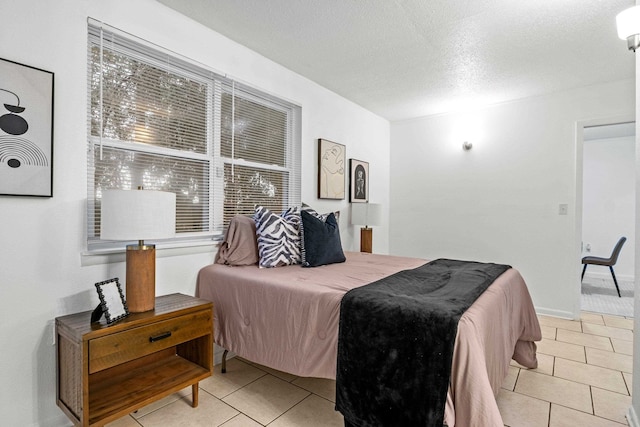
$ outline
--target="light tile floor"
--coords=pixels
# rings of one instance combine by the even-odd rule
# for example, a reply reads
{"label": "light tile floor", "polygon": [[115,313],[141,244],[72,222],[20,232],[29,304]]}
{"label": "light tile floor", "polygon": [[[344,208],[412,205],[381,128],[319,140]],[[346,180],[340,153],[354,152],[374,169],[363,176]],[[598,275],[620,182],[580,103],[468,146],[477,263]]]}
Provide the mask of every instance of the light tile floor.
{"label": "light tile floor", "polygon": [[[586,274],[582,282],[581,297],[581,308],[586,311],[609,314],[619,316],[633,316],[634,304],[634,292],[635,284],[633,280],[618,279],[621,296],[619,297],[616,291],[614,283],[611,276],[599,277],[593,277],[588,274]],[[598,268],[606,270],[603,266]],[[597,269],[596,265],[593,269]]]}
{"label": "light tile floor", "polygon": [[[505,425],[512,427],[596,427],[628,425],[625,417],[631,402],[632,338],[633,319],[587,312],[583,312],[580,321],[572,321],[539,315],[544,337],[538,347],[539,368],[532,370],[522,368],[513,361],[498,397],[498,403]],[[235,358],[228,361],[226,374],[221,374],[217,365],[215,375],[202,382],[198,409],[191,408],[190,388],[152,404],[129,416],[112,423],[108,427],[200,426],[247,427],[286,427],[343,426],[342,416],[334,410],[335,382],[331,380],[298,377]]]}

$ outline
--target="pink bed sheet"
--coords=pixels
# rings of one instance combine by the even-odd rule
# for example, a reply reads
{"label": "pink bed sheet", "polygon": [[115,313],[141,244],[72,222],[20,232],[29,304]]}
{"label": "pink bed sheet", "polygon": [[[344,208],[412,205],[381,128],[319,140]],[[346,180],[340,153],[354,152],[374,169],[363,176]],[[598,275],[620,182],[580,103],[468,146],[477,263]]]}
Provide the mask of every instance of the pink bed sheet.
{"label": "pink bed sheet", "polygon": [[[414,268],[428,262],[424,259],[351,252],[346,252],[347,262],[314,268],[303,268],[298,265],[261,270],[256,266],[231,266],[215,264],[204,267],[198,274],[196,295],[214,303],[214,339],[218,345],[256,363],[304,377],[335,378],[340,300],[345,292],[405,269]],[[495,398],[507,374],[511,358],[522,365],[533,369],[537,366],[535,341],[541,340],[541,332],[532,302],[525,283],[519,272],[512,268],[500,276],[460,318],[455,345],[450,384],[445,411],[445,423],[449,426],[503,426]]]}

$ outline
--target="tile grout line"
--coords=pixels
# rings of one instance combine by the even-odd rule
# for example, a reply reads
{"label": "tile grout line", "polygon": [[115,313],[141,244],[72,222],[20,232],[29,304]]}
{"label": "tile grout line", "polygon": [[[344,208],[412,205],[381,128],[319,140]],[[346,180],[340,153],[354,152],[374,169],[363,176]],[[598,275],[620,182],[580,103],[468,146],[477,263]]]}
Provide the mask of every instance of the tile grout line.
{"label": "tile grout line", "polygon": [[514,383],[513,390],[512,390],[515,394],[517,385],[519,379],[522,368],[518,368],[518,372],[516,376],[516,379]]}

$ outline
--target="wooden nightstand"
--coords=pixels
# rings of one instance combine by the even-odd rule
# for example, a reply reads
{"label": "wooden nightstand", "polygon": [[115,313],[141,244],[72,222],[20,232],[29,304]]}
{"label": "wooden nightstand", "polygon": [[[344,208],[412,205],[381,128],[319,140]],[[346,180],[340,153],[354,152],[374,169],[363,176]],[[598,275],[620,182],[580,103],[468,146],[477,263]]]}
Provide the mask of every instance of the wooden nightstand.
{"label": "wooden nightstand", "polygon": [[91,311],[56,318],[57,354],[57,404],[76,425],[86,426],[103,425],[190,385],[193,393],[192,407],[196,407],[198,403],[198,382],[212,374],[213,362],[213,307],[211,302],[180,294],[173,294],[156,298],[155,309],[144,313],[135,313],[109,326],[103,320],[99,323],[90,324]]}

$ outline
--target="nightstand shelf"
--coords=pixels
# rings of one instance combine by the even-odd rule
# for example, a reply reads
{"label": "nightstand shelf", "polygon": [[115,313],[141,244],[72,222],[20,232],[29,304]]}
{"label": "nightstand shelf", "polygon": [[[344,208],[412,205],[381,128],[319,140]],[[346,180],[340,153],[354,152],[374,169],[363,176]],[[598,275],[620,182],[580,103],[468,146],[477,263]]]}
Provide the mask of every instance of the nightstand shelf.
{"label": "nightstand shelf", "polygon": [[198,382],[211,375],[213,364],[213,343],[212,339],[213,321],[212,303],[178,293],[157,298],[155,311],[134,314],[110,326],[88,323],[90,312],[56,318],[56,328],[58,340],[58,405],[76,425],[97,426],[110,422],[146,405],[191,385],[193,396],[193,408],[198,404]]}

